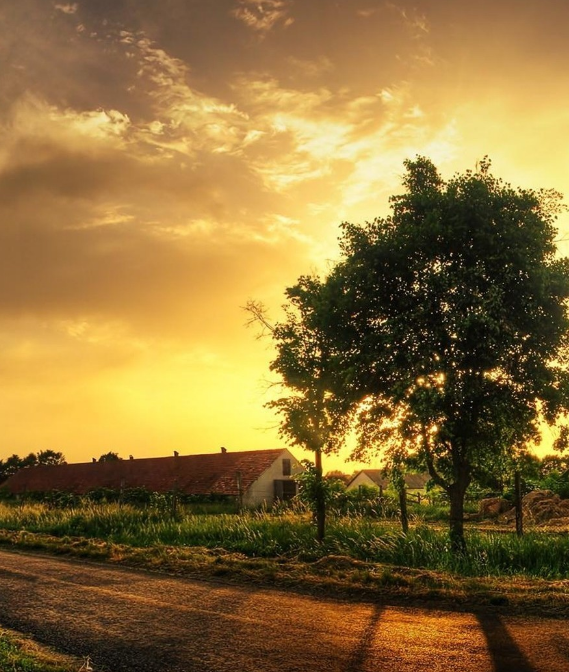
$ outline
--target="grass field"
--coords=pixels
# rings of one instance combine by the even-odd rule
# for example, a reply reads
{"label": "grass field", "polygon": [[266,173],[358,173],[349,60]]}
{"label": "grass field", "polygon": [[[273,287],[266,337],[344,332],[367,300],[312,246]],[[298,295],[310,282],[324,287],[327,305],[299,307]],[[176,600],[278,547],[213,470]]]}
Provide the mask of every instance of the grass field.
{"label": "grass field", "polygon": [[415,522],[407,535],[401,534],[396,521],[357,516],[330,518],[325,541],[321,544],[316,542],[313,526],[308,516],[284,512],[278,515],[265,512],[235,514],[199,515],[179,511],[176,516],[157,510],[126,505],[89,503],[75,508],[61,509],[41,504],[27,504],[20,506],[0,504],[0,528],[13,533],[33,533],[47,535],[63,541],[74,539],[95,540],[104,544],[143,549],[164,546],[181,548],[196,547],[219,549],[253,558],[275,558],[313,562],[328,556],[343,556],[360,561],[449,572],[471,577],[492,576],[521,576],[560,580],[569,578],[569,534],[533,530],[520,538],[511,532],[472,529],[467,532],[468,553],[457,556],[451,552],[447,531],[444,526]]}

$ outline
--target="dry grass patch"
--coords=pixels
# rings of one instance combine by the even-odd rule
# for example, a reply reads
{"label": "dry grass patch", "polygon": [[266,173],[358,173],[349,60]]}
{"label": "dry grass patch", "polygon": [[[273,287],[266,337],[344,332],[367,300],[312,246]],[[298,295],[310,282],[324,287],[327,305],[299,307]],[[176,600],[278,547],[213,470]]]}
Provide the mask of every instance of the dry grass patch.
{"label": "dry grass patch", "polygon": [[30,637],[6,628],[0,628],[0,670],[7,672],[77,672],[80,668],[83,661],[77,658],[63,654],[45,646],[41,645]]}

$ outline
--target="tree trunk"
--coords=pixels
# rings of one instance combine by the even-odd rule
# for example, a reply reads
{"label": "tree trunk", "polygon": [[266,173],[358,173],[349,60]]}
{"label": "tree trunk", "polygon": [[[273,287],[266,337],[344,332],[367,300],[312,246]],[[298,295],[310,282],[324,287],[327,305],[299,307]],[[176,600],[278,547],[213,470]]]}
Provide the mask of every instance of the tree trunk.
{"label": "tree trunk", "polygon": [[450,498],[450,531],[451,548],[454,554],[464,553],[466,549],[466,544],[464,534],[464,498],[466,487],[463,487],[459,482],[449,485],[448,493]]}
{"label": "tree trunk", "polygon": [[322,480],[323,476],[322,471],[322,455],[320,450],[315,450],[316,486],[316,498],[315,507],[317,531],[317,539],[320,543],[323,541],[325,534],[325,526],[326,510],[323,485]]}

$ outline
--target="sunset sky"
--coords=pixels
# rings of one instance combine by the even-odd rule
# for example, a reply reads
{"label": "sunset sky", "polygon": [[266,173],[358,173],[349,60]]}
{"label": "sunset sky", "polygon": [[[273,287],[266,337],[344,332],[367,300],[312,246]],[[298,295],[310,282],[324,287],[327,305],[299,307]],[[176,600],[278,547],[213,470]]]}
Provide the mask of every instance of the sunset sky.
{"label": "sunset sky", "polygon": [[[277,320],[284,290],[302,273],[325,272],[337,253],[338,225],[343,221],[362,222],[387,213],[387,196],[399,191],[403,160],[421,154],[431,157],[446,177],[473,167],[485,154],[491,157],[494,172],[516,186],[555,188],[569,196],[569,2],[563,0],[417,0],[410,2],[367,0],[0,0],[0,390],[1,458],[45,449],[62,450],[69,461],[87,461],[109,450],[141,457],[207,452],[281,447],[275,415],[263,405],[270,399],[270,343],[257,340],[241,307],[250,299],[263,301]],[[352,471],[356,465],[331,459],[325,466]],[[569,235],[569,218],[559,220],[560,236]],[[560,242],[561,253],[569,254],[569,244]]]}

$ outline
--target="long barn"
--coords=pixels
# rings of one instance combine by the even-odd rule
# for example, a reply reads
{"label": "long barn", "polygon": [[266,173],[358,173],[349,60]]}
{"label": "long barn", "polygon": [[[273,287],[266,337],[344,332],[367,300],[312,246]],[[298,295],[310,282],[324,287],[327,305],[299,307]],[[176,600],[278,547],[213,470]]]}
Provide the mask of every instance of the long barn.
{"label": "long barn", "polygon": [[276,449],[234,452],[223,449],[219,453],[180,456],[177,452],[171,457],[148,458],[29,467],[22,469],[2,483],[0,487],[15,495],[37,492],[61,491],[82,494],[101,488],[116,490],[131,488],[144,488],[152,492],[164,493],[173,491],[189,495],[218,495],[239,498],[245,506],[253,507],[264,503],[271,504],[277,499],[288,499],[296,494],[295,476],[303,469],[288,449]]}

